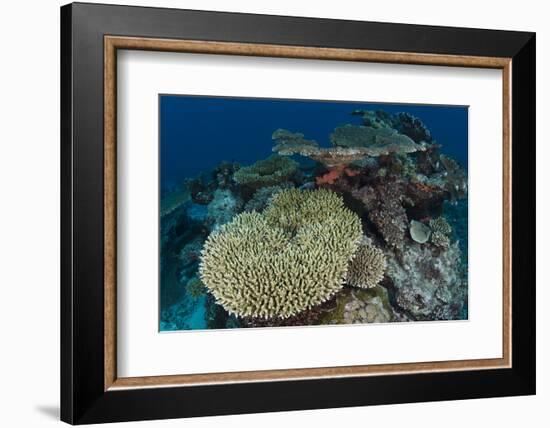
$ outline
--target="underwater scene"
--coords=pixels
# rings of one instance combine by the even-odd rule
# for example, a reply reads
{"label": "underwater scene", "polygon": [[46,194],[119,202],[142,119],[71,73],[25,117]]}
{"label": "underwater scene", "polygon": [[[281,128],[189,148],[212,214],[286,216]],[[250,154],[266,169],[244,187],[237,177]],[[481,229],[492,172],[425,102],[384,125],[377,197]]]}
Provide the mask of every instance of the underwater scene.
{"label": "underwater scene", "polygon": [[468,107],[459,106],[175,95],[159,95],[160,182],[159,227],[160,331],[462,320],[468,319]]}

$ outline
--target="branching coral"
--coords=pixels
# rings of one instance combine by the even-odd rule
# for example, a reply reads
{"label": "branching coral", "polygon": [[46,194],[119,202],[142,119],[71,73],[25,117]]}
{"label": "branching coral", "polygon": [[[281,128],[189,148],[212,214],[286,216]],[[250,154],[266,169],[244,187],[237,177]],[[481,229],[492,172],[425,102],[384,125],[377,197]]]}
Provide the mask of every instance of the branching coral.
{"label": "branching coral", "polygon": [[360,218],[345,207],[341,198],[334,193],[326,190],[303,191],[296,189],[289,189],[276,194],[264,213],[242,213],[208,237],[203,249],[200,267],[201,279],[217,301],[229,312],[242,317],[287,318],[324,302],[341,289],[348,270],[348,264],[357,249],[362,232]]}
{"label": "branching coral", "polygon": [[464,315],[464,308],[467,303],[466,273],[460,259],[461,251],[456,243],[440,251],[434,252],[433,247],[426,245],[406,245],[398,257],[387,253],[388,261],[387,276],[391,282],[396,305],[404,310],[415,320],[442,320],[461,319]]}
{"label": "branching coral", "polygon": [[348,285],[363,288],[372,288],[378,285],[378,284],[383,278],[386,267],[386,258],[383,252],[375,246],[368,244],[361,244],[350,264],[346,281]]}
{"label": "branching coral", "polygon": [[234,215],[241,210],[242,204],[242,200],[236,195],[228,189],[217,189],[213,194],[213,198],[207,207],[207,215],[206,222],[214,229],[231,220]]}
{"label": "branching coral", "polygon": [[250,166],[241,168],[234,173],[233,178],[238,184],[256,188],[275,185],[288,180],[295,174],[298,168],[298,163],[291,159],[277,155],[272,155],[266,159],[258,161]]}
{"label": "branching coral", "polygon": [[441,180],[443,189],[448,192],[451,200],[457,200],[465,197],[467,192],[467,177],[465,172],[456,161],[449,157],[441,154],[440,161],[444,169],[443,176]]}
{"label": "branching coral", "polygon": [[428,143],[432,141],[431,133],[420,119],[408,113],[404,112],[393,114],[380,110],[357,110],[351,113],[354,115],[361,116],[363,125],[375,128],[392,128],[401,133],[406,135],[416,142],[420,142],[423,141]]}
{"label": "branching coral", "polygon": [[305,157],[308,157],[320,150],[318,143],[313,140],[308,140],[304,138],[304,134],[300,133],[294,133],[284,129],[278,129],[272,134],[272,138],[276,143],[272,150],[284,156],[291,156],[289,155],[299,154]]}
{"label": "branching coral", "polygon": [[444,217],[440,217],[430,220],[429,224],[432,231],[431,237],[430,241],[435,245],[442,248],[448,248],[450,244],[450,235],[452,231],[451,227]]}

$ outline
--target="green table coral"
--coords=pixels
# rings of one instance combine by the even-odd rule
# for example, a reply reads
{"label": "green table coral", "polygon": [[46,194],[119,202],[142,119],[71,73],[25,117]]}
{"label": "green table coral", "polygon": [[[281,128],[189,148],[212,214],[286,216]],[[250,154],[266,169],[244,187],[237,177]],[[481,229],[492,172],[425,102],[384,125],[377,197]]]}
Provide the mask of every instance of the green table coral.
{"label": "green table coral", "polygon": [[309,309],[329,299],[342,288],[346,277],[349,263],[356,251],[362,236],[361,222],[358,216],[345,207],[342,198],[329,190],[309,190],[287,189],[275,195],[270,204],[263,213],[242,213],[208,237],[202,253],[200,268],[201,279],[218,303],[231,313],[241,317],[272,318],[287,318]]}
{"label": "green table coral", "polygon": [[236,171],[233,176],[234,180],[239,184],[248,186],[254,188],[276,185],[288,180],[298,171],[298,163],[291,159],[277,155],[273,155],[265,159],[256,162],[249,166],[243,167]]}

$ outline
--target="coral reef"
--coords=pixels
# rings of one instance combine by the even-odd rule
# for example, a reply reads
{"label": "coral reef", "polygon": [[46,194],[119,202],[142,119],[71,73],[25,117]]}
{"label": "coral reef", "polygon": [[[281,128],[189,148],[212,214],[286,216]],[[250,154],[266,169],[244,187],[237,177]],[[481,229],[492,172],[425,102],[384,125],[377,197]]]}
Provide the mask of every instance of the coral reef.
{"label": "coral reef", "polygon": [[387,273],[393,292],[396,305],[415,320],[440,320],[461,319],[463,312],[463,308],[466,303],[467,287],[463,286],[466,280],[466,274],[460,262],[461,251],[456,243],[441,251],[434,252],[433,247],[417,244],[412,244],[405,247],[399,256],[390,252],[386,253],[388,262]]}
{"label": "coral reef", "polygon": [[392,312],[383,297],[375,295],[374,296],[355,294],[353,299],[350,300],[344,307],[343,321],[347,324],[358,324],[371,323],[390,322],[392,319]]}
{"label": "coral reef", "polygon": [[213,197],[207,208],[207,212],[206,221],[210,228],[214,230],[220,226],[230,221],[240,210],[243,204],[239,197],[238,197],[228,189],[218,189],[213,193]]}
{"label": "coral reef", "polygon": [[362,233],[359,218],[344,206],[342,199],[332,192],[324,190],[312,191],[289,189],[276,194],[263,214],[255,213],[242,213],[208,237],[202,253],[200,269],[201,279],[220,305],[229,312],[242,317],[287,318],[318,305],[327,300],[341,288],[348,269],[348,263],[357,249]]}
{"label": "coral reef", "polygon": [[328,148],[321,148],[316,141],[304,139],[304,135],[300,133],[295,133],[282,129],[278,129],[273,133],[272,137],[276,142],[273,151],[283,156],[299,155],[310,158],[322,164],[329,169],[350,165],[351,162],[360,160],[367,156],[367,149],[363,148],[334,147]]}
{"label": "coral reef", "polygon": [[362,202],[367,212],[367,217],[387,244],[393,247],[401,248],[404,242],[405,231],[407,230],[408,222],[406,211],[403,205],[403,187],[399,182],[391,181],[383,185],[371,186],[365,186],[351,190],[351,195]]}
{"label": "coral reef", "polygon": [[383,155],[387,155],[391,153],[412,153],[425,150],[423,146],[414,142],[411,138],[392,129],[384,127],[378,128],[364,126],[348,125],[337,127],[330,137],[332,144],[337,147],[356,148],[363,148],[367,156],[377,157]]}
{"label": "coral reef", "polygon": [[332,302],[331,308],[322,313],[319,319],[314,323],[323,325],[338,324],[361,324],[366,323],[389,322],[396,320],[399,315],[394,312],[391,306],[387,290],[383,287],[376,287],[369,289],[345,289],[336,295]]}
{"label": "coral reef", "polygon": [[281,185],[273,186],[263,187],[257,190],[253,195],[246,203],[244,207],[244,211],[251,212],[251,211],[262,212],[265,208],[269,202],[272,197],[277,193],[286,188],[292,187],[290,183],[282,183]]}
{"label": "coral reef", "polygon": [[296,172],[298,168],[298,163],[289,158],[277,155],[272,155],[266,159],[258,161],[252,165],[241,168],[234,173],[233,178],[238,184],[256,188],[275,185],[289,180]]}
{"label": "coral reef", "polygon": [[[435,141],[426,125],[418,118],[408,113],[390,113],[380,110],[358,110],[353,112],[355,123],[338,125],[328,137],[331,146],[324,147],[300,133],[278,128],[272,135],[274,155],[246,166],[224,161],[179,185],[171,184],[161,193],[160,222],[161,330],[269,327],[467,319],[468,315],[467,283],[468,229],[467,172],[457,161],[441,152],[444,146]],[[293,154],[304,157],[295,162]]]}
{"label": "coral reef", "polygon": [[429,224],[432,232],[430,242],[439,247],[448,248],[450,244],[450,234],[452,233],[452,229],[450,225],[444,217],[438,217],[438,218],[430,220]]}
{"label": "coral reef", "polygon": [[428,143],[432,142],[432,137],[430,132],[423,122],[418,118],[408,113],[404,112],[393,114],[380,110],[375,111],[371,110],[357,110],[351,113],[354,115],[361,116],[362,121],[364,126],[376,128],[390,128],[409,137],[415,142],[424,142]]}
{"label": "coral reef", "polygon": [[384,276],[386,265],[386,258],[383,252],[374,245],[362,243],[355,254],[353,259],[350,263],[346,281],[347,285],[362,288],[372,288],[377,286]]}
{"label": "coral reef", "polygon": [[333,184],[343,175],[351,177],[358,175],[359,171],[345,167],[345,165],[340,165],[330,170],[325,174],[316,178],[316,184],[320,186],[324,184]]}

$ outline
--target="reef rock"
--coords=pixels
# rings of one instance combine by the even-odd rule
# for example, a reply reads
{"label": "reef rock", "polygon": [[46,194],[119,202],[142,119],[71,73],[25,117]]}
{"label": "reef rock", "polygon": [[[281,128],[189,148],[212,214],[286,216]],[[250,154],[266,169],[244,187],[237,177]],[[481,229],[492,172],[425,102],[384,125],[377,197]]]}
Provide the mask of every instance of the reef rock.
{"label": "reef rock", "polygon": [[240,212],[243,204],[241,199],[229,190],[227,189],[218,189],[214,192],[212,201],[208,204],[206,221],[212,230],[215,230],[224,224],[229,222],[236,214]]}
{"label": "reef rock", "polygon": [[375,128],[392,128],[405,135],[406,135],[416,142],[424,142],[429,143],[433,140],[429,130],[420,119],[408,113],[404,112],[393,114],[380,110],[357,110],[351,113],[354,115],[361,116],[363,125]]}
{"label": "reef rock", "polygon": [[414,142],[411,138],[390,128],[376,128],[365,126],[347,125],[337,127],[331,135],[330,139],[333,145],[338,147],[357,148],[363,148],[368,156],[375,157],[392,153],[412,153],[425,150],[423,146]]}
{"label": "reef rock", "polygon": [[386,259],[384,254],[380,249],[373,245],[365,243],[362,243],[353,258],[349,265],[346,282],[348,285],[361,288],[372,288],[377,286],[384,276],[386,265]]}
{"label": "reef rock", "polygon": [[430,239],[431,231],[430,227],[416,220],[412,220],[409,229],[411,237],[414,241],[421,244],[426,243]]}
{"label": "reef rock", "polygon": [[387,276],[390,281],[396,305],[403,310],[415,320],[449,320],[462,318],[467,300],[466,273],[461,263],[461,252],[456,242],[445,249],[437,249],[433,246],[421,245],[414,243],[405,247],[398,255],[391,251],[386,254],[388,263]]}
{"label": "reef rock", "polygon": [[403,244],[408,223],[407,215],[402,202],[404,196],[401,183],[393,181],[380,183],[366,186],[353,190],[351,193],[353,197],[362,202],[367,212],[367,216],[388,245],[399,249]]}
{"label": "reef rock", "polygon": [[277,186],[273,186],[263,187],[257,190],[253,195],[251,199],[247,201],[244,207],[244,211],[249,212],[255,211],[258,212],[262,212],[266,207],[273,196],[281,191],[286,188],[290,188],[292,184],[288,183],[284,183]]}
{"label": "reef rock", "polygon": [[249,166],[243,167],[234,173],[233,178],[238,184],[256,189],[261,187],[268,186],[277,185],[291,179],[298,170],[298,163],[291,159],[277,155],[272,155],[266,159],[260,160]]}
{"label": "reef rock", "polygon": [[289,318],[323,303],[342,289],[349,263],[356,251],[362,235],[360,218],[344,206],[343,200],[336,193],[325,190],[312,190],[287,189],[276,194],[262,213],[242,213],[234,217],[232,221],[209,235],[202,251],[199,275],[209,291],[227,311],[240,317],[263,318]]}

